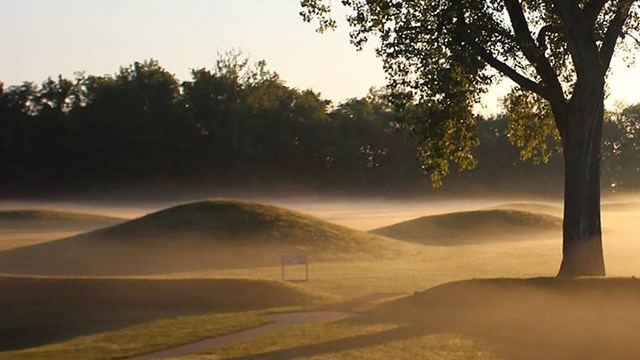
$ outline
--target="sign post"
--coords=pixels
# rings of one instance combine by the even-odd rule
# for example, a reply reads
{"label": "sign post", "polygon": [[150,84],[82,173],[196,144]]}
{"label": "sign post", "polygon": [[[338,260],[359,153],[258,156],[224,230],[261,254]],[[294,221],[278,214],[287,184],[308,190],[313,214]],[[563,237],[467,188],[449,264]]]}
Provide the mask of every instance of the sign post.
{"label": "sign post", "polygon": [[[283,281],[308,281],[308,263],[306,255],[280,255],[281,269],[281,276]],[[285,265],[305,265],[305,276],[304,280],[298,279],[285,279]]]}

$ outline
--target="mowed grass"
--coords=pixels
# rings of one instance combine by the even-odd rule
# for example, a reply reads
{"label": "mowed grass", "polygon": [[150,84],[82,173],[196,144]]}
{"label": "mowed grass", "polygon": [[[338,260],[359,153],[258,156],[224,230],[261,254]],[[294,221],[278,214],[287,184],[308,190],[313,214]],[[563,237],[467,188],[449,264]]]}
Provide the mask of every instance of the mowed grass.
{"label": "mowed grass", "polygon": [[286,249],[304,249],[309,248],[322,249],[332,254],[339,253],[352,254],[363,253],[374,250],[375,246],[386,241],[379,237],[326,222],[312,216],[275,206],[239,200],[213,199],[171,207],[122,224],[114,227],[79,237],[84,241],[108,241],[114,243],[130,243],[141,242],[148,245],[160,245],[167,242],[173,243],[180,242],[184,247],[190,242],[214,242],[229,246],[242,244],[251,246],[260,245],[269,245]]}
{"label": "mowed grass", "polygon": [[[474,245],[459,247],[418,247],[419,251],[400,258],[375,260],[361,259],[310,263],[310,282],[298,283],[294,287],[320,297],[323,302],[341,302],[364,297],[372,293],[385,293],[395,297],[428,288],[447,281],[477,276],[495,276],[504,272],[516,276],[529,276],[542,273],[552,275],[557,264],[557,242],[550,243],[547,247],[540,248],[540,242],[523,242],[514,244]],[[157,275],[156,280],[172,279],[176,281],[198,279],[244,278],[250,281],[261,280],[278,281],[281,275],[279,266],[248,269],[232,269]],[[56,354],[61,358],[74,358],[70,349],[79,346],[90,354],[95,350],[95,356],[106,356],[112,353],[119,353],[120,349],[116,346],[112,351],[101,347],[102,338],[97,334],[72,340],[41,349],[46,352],[32,354],[36,358]],[[335,331],[329,323],[316,326],[327,327],[325,332],[334,333],[335,338],[345,337],[379,329],[363,325],[341,327]],[[61,290],[49,296],[69,308],[61,310],[63,315],[75,307],[74,302],[65,301]],[[109,328],[98,327],[91,329],[81,329],[76,333],[63,337],[68,338],[83,334],[108,330]],[[299,336],[307,337],[306,341],[315,341],[324,338],[313,332],[303,331]],[[334,308],[338,310],[363,310],[376,304],[366,304],[366,307],[354,306]],[[286,269],[288,276],[301,275],[302,269],[291,267]],[[171,316],[173,311],[150,314],[148,319]],[[231,292],[221,292],[232,299],[242,294]],[[157,341],[151,337],[147,340],[152,344],[164,341],[162,337]],[[127,339],[116,331],[112,333],[115,338]],[[309,309],[316,302],[307,302],[302,305]],[[169,309],[173,308],[179,303],[172,300]],[[140,307],[128,307],[133,313]],[[129,348],[129,342],[123,341],[123,347]],[[258,299],[263,296],[267,292],[260,292]],[[117,323],[112,329],[124,326]],[[15,356],[30,354],[19,352]],[[170,342],[177,345],[183,341]],[[258,351],[262,347],[257,347],[253,350]],[[83,354],[80,358],[88,357]]]}
{"label": "mowed grass", "polygon": [[332,224],[313,217],[278,207],[235,200],[209,200],[182,205],[164,210],[115,226],[47,243],[0,252],[0,273],[43,275],[122,275],[163,273],[208,269],[243,268],[278,264],[280,254],[309,254],[316,260],[353,259],[359,257],[378,258],[396,256],[409,246],[398,241]]}
{"label": "mowed grass", "polygon": [[110,226],[123,222],[125,219],[114,217],[80,213],[52,210],[30,209],[22,210],[0,210],[0,227],[6,230],[29,230],[31,231],[39,229],[47,231],[66,230],[87,230]]}
{"label": "mowed grass", "polygon": [[492,209],[494,210],[485,210],[469,211],[427,216],[411,220],[374,230],[371,232],[384,236],[427,245],[454,245],[493,242],[523,241],[537,238],[546,239],[560,233],[563,219],[552,215],[518,210]]}
{"label": "mowed grass", "polygon": [[88,214],[51,210],[27,209],[29,210],[0,210],[0,251],[32,245],[56,239],[72,236],[87,231],[111,226],[126,221],[120,218]]}
{"label": "mowed grass", "polygon": [[200,360],[227,359],[248,360],[293,359],[335,360],[342,359],[373,359],[377,360],[398,359],[412,360],[417,359],[460,360],[475,359],[479,360],[490,359],[500,359],[491,345],[480,340],[453,333],[433,334],[426,335],[410,331],[402,324],[380,323],[369,323],[358,320],[348,320],[331,323],[313,324],[293,327],[258,339],[221,347],[207,352],[178,357],[182,360]]}
{"label": "mowed grass", "polygon": [[531,279],[512,279],[470,280],[445,284],[381,306],[372,312],[372,316],[395,322],[402,321],[415,331],[425,334],[448,332],[457,333],[489,343],[501,357],[516,359],[640,359],[640,345],[636,338],[640,328],[640,281],[634,278],[609,278],[575,279],[535,278]]}
{"label": "mowed grass", "polygon": [[640,281],[633,279],[575,279],[533,278],[529,279],[503,279],[469,280],[444,284],[419,293],[388,302],[366,312],[364,317],[328,324],[317,324],[288,329],[265,337],[214,349],[205,353],[183,357],[183,359],[206,359],[229,358],[249,360],[254,359],[512,359],[636,359],[640,357],[640,344],[636,339],[640,326]]}
{"label": "mowed grass", "polygon": [[610,202],[606,202],[601,204],[602,211],[617,212],[637,212],[640,207],[640,202],[634,201],[612,201]]}
{"label": "mowed grass", "polygon": [[[557,270],[561,252],[561,239],[559,234],[549,240],[476,244],[460,246],[409,246],[395,256],[367,257],[357,253],[338,253],[333,256],[315,258],[314,248],[308,248],[305,252],[310,258],[310,282],[295,285],[310,293],[324,295],[323,301],[341,302],[375,293],[384,293],[396,298],[413,294],[420,295],[424,290],[451,281],[471,278],[553,276]],[[242,357],[258,359],[268,358],[283,359],[305,358],[320,359],[407,359],[422,358],[445,359],[536,359],[537,347],[531,344],[514,342],[517,346],[509,348],[509,338],[500,337],[514,328],[509,322],[498,322],[500,329],[492,333],[491,320],[483,323],[491,336],[482,337],[468,328],[458,329],[455,316],[445,320],[443,328],[434,330],[417,321],[422,314],[438,313],[436,306],[432,310],[419,308],[409,316],[401,311],[393,311],[399,316],[392,318],[379,317],[374,321],[352,320],[329,324],[315,324],[296,327],[258,339],[212,350],[205,354],[189,356],[195,358]],[[249,280],[279,280],[278,256],[274,253],[273,266],[261,266],[254,268],[218,268],[181,272],[166,271],[152,276],[156,280],[173,279],[173,280],[241,278]],[[46,352],[39,353],[3,353],[3,355],[45,357],[48,351],[60,345],[56,358],[90,358],[95,355],[109,357],[110,351],[101,345],[101,334],[94,334],[33,350]],[[628,259],[638,251],[626,246],[630,241],[604,241],[610,274],[632,274],[640,268]],[[464,293],[453,291],[451,299],[461,296],[472,302],[491,304],[490,297],[477,296],[476,291]],[[611,352],[603,347],[591,349],[602,358],[612,358],[605,355],[637,354],[623,342],[619,342],[626,352]],[[104,341],[118,343],[127,348],[136,346],[116,339],[126,339],[129,327],[107,333],[116,340]],[[148,339],[149,344],[180,344],[184,340],[173,342],[159,334]],[[541,343],[572,359],[573,348],[554,347],[546,340]],[[365,306],[336,308],[342,310],[375,311],[376,303]],[[539,314],[540,304],[534,302],[532,306],[522,306],[532,316]],[[70,349],[75,347],[84,348],[87,352],[75,357]],[[596,303],[599,307],[606,306],[616,307],[615,297],[611,301]],[[535,339],[537,332],[518,333]],[[624,229],[621,238],[634,233],[629,229]],[[442,296],[440,303],[457,303]],[[470,314],[465,320],[471,323],[477,319]],[[144,336],[131,335],[131,339],[140,339],[144,343]],[[542,357],[553,359],[554,355],[549,352]],[[498,316],[510,313],[497,311],[492,312]],[[121,350],[117,344],[113,349],[114,354]],[[598,288],[603,292],[609,292],[608,288]],[[306,302],[306,307],[318,303]],[[559,294],[561,298],[574,295]],[[287,268],[288,272],[301,269]],[[182,313],[179,319],[186,319]]]}
{"label": "mowed grass", "polygon": [[[511,243],[498,243],[478,245],[452,246],[419,246],[412,252],[400,257],[374,260],[368,259],[354,259],[350,261],[339,261],[317,262],[311,260],[309,264],[309,282],[297,284],[315,293],[322,294],[336,301],[341,301],[364,296],[373,293],[410,293],[423,290],[442,283],[464,279],[508,276],[513,277],[554,276],[557,270],[561,248],[560,239],[544,241],[527,241]],[[245,269],[227,269],[169,274],[161,277],[186,278],[240,278],[274,280],[280,279],[281,273],[280,266]],[[294,267],[286,267],[286,275],[291,277],[303,275],[302,270]]]}
{"label": "mowed grass", "polygon": [[29,246],[76,235],[82,232],[81,230],[61,230],[63,231],[29,230],[0,229],[0,251],[3,251],[15,248]]}
{"label": "mowed grass", "polygon": [[312,303],[315,299],[311,294],[294,286],[273,281],[221,279],[121,279],[95,278],[36,278],[0,277],[0,350],[24,348],[67,339],[75,336],[105,331],[157,319],[188,315],[246,311],[289,306],[299,306]]}
{"label": "mowed grass", "polygon": [[511,203],[505,203],[493,206],[488,209],[509,210],[516,210],[529,212],[536,213],[548,214],[558,216],[563,216],[563,208],[562,204],[547,203],[541,202],[513,202]]}
{"label": "mowed grass", "polygon": [[[366,296],[372,293],[384,293],[397,296],[428,288],[446,281],[474,276],[493,276],[505,271],[519,276],[555,271],[556,259],[553,247],[540,249],[536,242],[511,244],[516,246],[465,246],[457,249],[453,247],[418,247],[419,251],[401,258],[373,260],[361,259],[310,263],[310,281],[306,283],[296,283],[295,288],[316,295],[312,300],[300,303],[308,309],[319,299],[324,302],[341,302]],[[52,279],[68,281],[67,287],[54,286],[50,293],[34,292],[40,300],[24,297],[15,301],[27,304],[16,316],[21,324],[30,321],[45,328],[52,323],[60,326],[59,330],[67,330],[71,320],[77,316],[77,324],[88,324],[93,326],[76,326],[73,333],[65,332],[40,343],[70,339],[60,343],[27,351],[6,353],[6,356],[41,358],[106,358],[122,352],[133,353],[143,348],[149,350],[164,342],[177,345],[190,340],[177,334],[174,342],[151,332],[146,346],[144,336],[139,337],[143,343],[137,346],[126,338],[137,338],[128,334],[127,329],[117,330],[129,322],[115,323],[110,319],[92,317],[92,309],[83,308],[83,303],[94,303],[94,309],[105,307],[89,299],[67,300],[65,293],[72,292],[75,296],[108,297],[117,292],[96,283],[102,290],[87,289],[80,291],[83,287],[72,285],[84,281],[130,281],[126,287],[138,288],[139,303],[128,304],[121,308],[125,316],[133,316],[136,323],[143,323],[153,319],[181,315],[180,310],[191,313],[198,308],[193,302],[182,307],[175,297],[168,299],[164,305],[154,305],[155,299],[161,296],[158,291],[152,292],[138,286],[150,280],[133,279],[73,279]],[[205,272],[195,272],[159,275],[151,280],[164,281],[168,278],[174,281],[188,281],[227,278],[232,281],[236,278],[245,278],[249,284],[257,280],[277,281],[280,277],[280,266],[249,269],[230,269]],[[230,290],[218,292],[230,301],[247,300],[263,301],[270,291],[247,293]],[[329,326],[326,331],[338,337],[362,331],[372,331],[368,326],[364,328],[347,326],[334,331],[328,324],[323,324]],[[50,306],[43,311],[32,311],[45,305],[40,303],[52,300],[59,303],[60,308]],[[290,277],[302,275],[300,268],[288,267],[286,275]],[[77,337],[81,335],[107,331],[113,329],[108,335],[113,341],[104,340],[101,334]],[[368,303],[366,307],[339,307],[335,310],[362,310],[373,305]],[[323,338],[314,333],[302,332],[309,336],[307,342]],[[221,306],[228,311],[240,311],[240,307]],[[199,285],[193,287],[193,291],[209,293]],[[39,329],[31,329],[29,336],[42,333]],[[273,303],[268,306],[292,306],[284,303]],[[220,306],[205,311],[221,311]],[[13,312],[8,307],[0,306],[3,310]],[[31,285],[39,286],[37,281]],[[151,311],[160,308],[159,312]]]}
{"label": "mowed grass", "polygon": [[124,358],[145,354],[175,346],[217,336],[228,334],[266,324],[268,320],[257,312],[242,312],[236,313],[181,316],[153,321],[92,335],[81,336],[54,344],[42,346],[24,350],[0,352],[0,360],[35,359],[49,360],[68,359],[99,360],[104,359]]}

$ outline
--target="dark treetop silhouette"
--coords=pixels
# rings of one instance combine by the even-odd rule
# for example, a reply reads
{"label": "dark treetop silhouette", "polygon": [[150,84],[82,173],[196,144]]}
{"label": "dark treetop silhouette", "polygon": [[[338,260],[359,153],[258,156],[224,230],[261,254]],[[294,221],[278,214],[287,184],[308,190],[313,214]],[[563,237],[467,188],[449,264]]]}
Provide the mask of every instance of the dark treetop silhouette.
{"label": "dark treetop silhouette", "polygon": [[[346,195],[393,194],[414,195],[432,192],[424,180],[416,156],[415,143],[408,135],[407,123],[397,121],[405,112],[393,111],[385,91],[373,90],[366,97],[350,99],[332,106],[313,91],[290,88],[261,62],[251,65],[234,53],[220,57],[213,69],[193,70],[192,79],[180,83],[155,61],[138,62],[124,67],[115,75],[93,76],[80,73],[73,79],[48,79],[39,86],[31,83],[0,88],[0,197],[34,197],[101,193],[134,194],[151,197],[165,194],[168,186],[174,192],[207,193],[240,189],[244,192],[272,190],[283,192],[297,191]],[[551,196],[561,193],[562,161],[554,152],[553,118],[547,118],[541,127],[526,116],[499,114],[488,118],[477,118],[474,131],[480,145],[472,149],[474,158],[480,165],[473,170],[449,175],[446,186],[437,191],[458,194],[482,192],[502,195],[533,194]],[[640,189],[640,104],[608,112],[603,131],[602,164],[603,187],[616,191]],[[513,95],[505,100],[511,114],[522,115],[520,102],[531,104],[534,99]],[[533,163],[518,161],[522,157],[533,157]],[[540,167],[534,165],[547,160],[549,165]]]}
{"label": "dark treetop silhouette", "polygon": [[[351,10],[348,20],[353,29],[351,36],[354,46],[362,46],[371,35],[381,40],[377,52],[382,59],[392,88],[396,90],[396,103],[403,106],[411,103],[416,111],[407,120],[419,142],[419,154],[425,169],[437,185],[448,172],[450,160],[463,169],[473,167],[475,163],[470,151],[477,141],[473,133],[475,119],[471,109],[482,93],[500,77],[506,76],[519,86],[510,95],[514,106],[509,107],[513,120],[538,130],[521,134],[532,147],[542,143],[540,137],[556,130],[561,143],[565,170],[565,202],[563,232],[563,259],[559,272],[560,276],[605,275],[602,247],[600,215],[600,165],[606,77],[615,49],[627,45],[637,45],[636,35],[640,26],[638,1],[630,0],[472,0],[450,1],[428,0],[343,0],[342,4]],[[319,19],[320,31],[335,26],[335,21],[329,17],[330,4],[323,0],[301,0],[303,20]],[[547,149],[538,147],[543,154]]]}

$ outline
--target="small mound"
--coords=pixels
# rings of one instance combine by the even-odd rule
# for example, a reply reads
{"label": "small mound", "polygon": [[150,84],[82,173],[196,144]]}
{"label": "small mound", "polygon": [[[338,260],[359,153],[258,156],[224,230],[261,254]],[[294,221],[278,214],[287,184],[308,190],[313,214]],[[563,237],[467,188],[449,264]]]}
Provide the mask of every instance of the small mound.
{"label": "small mound", "polygon": [[509,203],[501,204],[494,206],[488,209],[495,210],[513,210],[547,214],[556,215],[562,215],[563,211],[562,206],[555,205],[547,203],[531,202],[515,202],[513,203]]}
{"label": "small mound", "polygon": [[234,200],[208,200],[178,206],[156,212],[111,228],[83,236],[87,238],[99,238],[103,241],[126,242],[148,241],[153,242],[179,241],[186,236],[190,240],[224,243],[242,243],[254,245],[258,243],[269,243],[287,246],[317,246],[328,249],[345,250],[345,248],[356,249],[367,244],[373,237],[345,227],[331,224],[314,217],[279,207],[251,202]]}
{"label": "small mound", "polygon": [[640,359],[640,346],[635,336],[640,329],[640,281],[633,279],[607,279],[603,278],[577,279],[538,278],[534,279],[503,279],[459,281],[438,286],[423,292],[381,305],[370,312],[376,320],[407,324],[414,336],[456,333],[488,343],[501,354],[501,358],[526,359]]}
{"label": "small mound", "polygon": [[47,243],[0,252],[0,273],[54,275],[113,275],[174,272],[213,269],[279,265],[279,257],[283,254],[306,254],[312,261],[350,257],[356,255],[380,255],[388,251],[394,251],[403,244],[393,240],[328,223],[313,217],[278,207],[249,202],[230,200],[207,200],[173,207],[115,226]]}
{"label": "small mound", "polygon": [[303,305],[312,302],[314,297],[294,286],[274,281],[227,279],[157,279],[59,278],[32,278],[0,277],[0,351],[35,346],[81,334],[87,334],[147,321],[181,315],[246,311],[278,307]]}
{"label": "small mound", "polygon": [[535,238],[555,236],[561,230],[562,222],[560,218],[550,215],[514,210],[480,210],[478,211],[459,212],[440,215],[426,216],[374,230],[373,233],[393,238],[428,245],[452,245],[529,240]]}
{"label": "small mound", "polygon": [[605,202],[601,204],[602,211],[619,212],[629,212],[636,211],[640,210],[640,202],[628,201],[630,202]]}
{"label": "small mound", "polygon": [[69,212],[50,210],[28,209],[23,210],[0,210],[0,228],[4,231],[19,231],[23,230],[34,231],[43,231],[88,230],[111,226],[125,221],[124,219],[113,217],[89,214]]}

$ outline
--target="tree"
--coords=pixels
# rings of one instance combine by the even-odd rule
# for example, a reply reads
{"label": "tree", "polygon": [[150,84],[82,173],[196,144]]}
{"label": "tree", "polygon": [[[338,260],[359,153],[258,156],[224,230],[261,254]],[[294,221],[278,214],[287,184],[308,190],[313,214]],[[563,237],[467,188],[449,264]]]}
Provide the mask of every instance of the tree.
{"label": "tree", "polygon": [[[518,99],[517,114],[510,114],[513,121],[526,121],[528,125],[513,128],[537,129],[522,146],[547,144],[539,138],[557,130],[564,160],[565,180],[563,235],[563,257],[558,276],[605,275],[600,218],[600,158],[606,77],[616,47],[637,45],[636,35],[640,27],[638,0],[466,0],[455,1],[435,0],[342,0],[342,4],[351,10],[348,21],[352,28],[351,41],[359,48],[373,35],[381,41],[376,52],[383,60],[390,87],[396,90],[395,102],[400,106],[412,105],[414,112],[408,119],[408,126],[417,137],[419,156],[436,186],[448,172],[451,161],[462,170],[476,166],[471,151],[478,141],[473,132],[476,120],[472,108],[489,86],[505,76],[518,85],[511,97]],[[336,26],[330,16],[331,5],[323,0],[301,0],[303,20],[319,20],[320,31]],[[547,126],[550,118],[554,126]]]}
{"label": "tree", "polygon": [[179,155],[180,141],[174,137],[182,133],[177,111],[180,89],[177,79],[154,60],[142,61],[121,68],[116,75],[90,76],[83,80],[83,91],[86,95],[86,103],[77,115],[79,119],[83,119],[77,126],[85,136],[78,136],[82,157],[75,162],[86,167],[84,178],[91,179],[93,185],[104,186],[109,183],[121,185],[152,178],[165,176],[167,165],[175,163],[175,157]]}
{"label": "tree", "polygon": [[627,189],[637,187],[640,183],[640,104],[633,105],[606,112],[603,132],[603,146],[602,150],[603,168],[603,176],[612,190]]}

